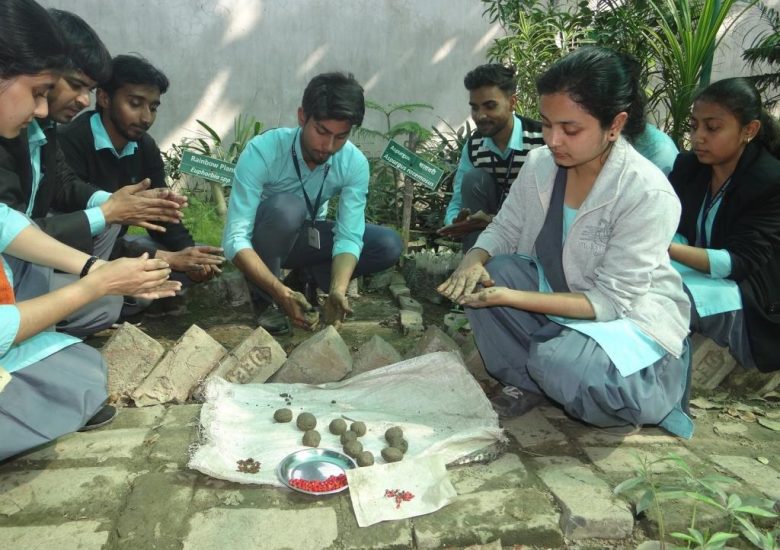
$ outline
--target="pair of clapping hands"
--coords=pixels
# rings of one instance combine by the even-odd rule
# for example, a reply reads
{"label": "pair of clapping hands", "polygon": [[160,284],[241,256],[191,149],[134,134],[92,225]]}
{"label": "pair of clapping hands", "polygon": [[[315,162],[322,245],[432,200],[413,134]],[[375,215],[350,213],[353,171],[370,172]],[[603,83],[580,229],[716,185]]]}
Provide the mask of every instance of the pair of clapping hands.
{"label": "pair of clapping hands", "polygon": [[[148,178],[138,183],[125,186],[116,191],[101,207],[107,223],[116,223],[126,225],[133,225],[154,231],[165,232],[165,227],[159,223],[180,223],[183,216],[182,209],[187,206],[187,197],[179,194],[168,188],[150,188],[151,183]],[[203,282],[221,274],[220,266],[224,263],[223,250],[215,246],[191,246],[176,252],[158,250],[155,258],[164,260],[172,271],[185,272],[193,282]]]}

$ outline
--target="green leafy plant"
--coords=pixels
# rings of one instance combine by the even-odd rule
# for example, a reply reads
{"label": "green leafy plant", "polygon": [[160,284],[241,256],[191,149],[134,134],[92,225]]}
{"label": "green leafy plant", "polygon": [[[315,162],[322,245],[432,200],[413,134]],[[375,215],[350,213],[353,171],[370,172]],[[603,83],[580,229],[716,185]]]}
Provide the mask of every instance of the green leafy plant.
{"label": "green leafy plant", "polygon": [[[662,101],[668,112],[671,120],[667,127],[668,133],[680,147],[684,145],[684,137],[694,94],[699,86],[704,68],[720,40],[718,33],[737,0],[650,0],[650,5],[657,14],[660,29],[646,29],[648,40],[653,48],[659,64],[664,86]],[[732,20],[729,26],[733,24],[745,10],[755,4],[755,0],[745,2],[745,8]]]}
{"label": "green leafy plant", "polygon": [[[763,550],[776,550],[779,529],[765,531],[755,525],[754,518],[776,519],[778,515],[773,511],[774,501],[753,497],[746,497],[726,491],[737,483],[734,479],[719,475],[698,476],[680,456],[672,453],[662,458],[650,461],[646,456],[637,456],[638,465],[635,469],[635,476],[620,483],[614,490],[615,494],[632,495],[638,515],[653,509],[658,526],[659,540],[662,550],[666,548],[666,526],[663,503],[672,501],[692,503],[690,524],[685,533],[675,532],[669,534],[672,538],[686,542],[688,548],[713,550],[723,548],[729,540],[740,538]],[[711,532],[697,528],[698,513],[701,506],[717,513],[725,530]],[[672,465],[671,472],[659,473],[656,468],[662,464]]]}
{"label": "green leafy plant", "polygon": [[770,107],[777,103],[780,99],[780,71],[777,66],[780,62],[780,11],[765,5],[760,6],[762,18],[769,24],[769,30],[762,32],[753,40],[751,45],[744,51],[742,56],[752,69],[762,69],[759,74],[748,77],[757,87],[765,98],[766,105]]}

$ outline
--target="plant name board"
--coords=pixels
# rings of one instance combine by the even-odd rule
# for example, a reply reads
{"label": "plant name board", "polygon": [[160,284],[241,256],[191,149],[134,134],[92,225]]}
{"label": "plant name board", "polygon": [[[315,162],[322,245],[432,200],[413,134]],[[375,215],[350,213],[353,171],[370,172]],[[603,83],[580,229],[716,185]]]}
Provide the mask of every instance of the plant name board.
{"label": "plant name board", "polygon": [[442,169],[437,166],[426,161],[411,151],[391,139],[388,143],[381,157],[386,163],[413,179],[432,190],[436,189],[444,173]]}
{"label": "plant name board", "polygon": [[179,168],[180,172],[200,177],[226,185],[231,185],[235,169],[235,165],[226,161],[198,154],[191,151],[184,151]]}

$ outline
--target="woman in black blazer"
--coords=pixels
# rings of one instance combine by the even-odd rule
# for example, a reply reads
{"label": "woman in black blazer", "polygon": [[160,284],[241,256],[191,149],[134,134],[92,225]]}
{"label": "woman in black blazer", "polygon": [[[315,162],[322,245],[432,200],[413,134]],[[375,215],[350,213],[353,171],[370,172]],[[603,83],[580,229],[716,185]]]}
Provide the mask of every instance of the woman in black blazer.
{"label": "woman in black blazer", "polygon": [[729,348],[731,353],[743,366],[768,371],[780,369],[780,159],[780,134],[777,123],[763,110],[759,93],[751,83],[742,78],[730,78],[713,83],[696,96],[691,115],[691,144],[694,151],[680,154],[669,177],[682,203],[682,213],[678,232],[689,244],[672,243],[669,252],[673,260],[712,277],[733,281],[734,292],[741,304],[730,310],[710,314],[728,294],[728,284],[724,285],[723,293],[710,298],[709,303],[692,301],[691,328]]}

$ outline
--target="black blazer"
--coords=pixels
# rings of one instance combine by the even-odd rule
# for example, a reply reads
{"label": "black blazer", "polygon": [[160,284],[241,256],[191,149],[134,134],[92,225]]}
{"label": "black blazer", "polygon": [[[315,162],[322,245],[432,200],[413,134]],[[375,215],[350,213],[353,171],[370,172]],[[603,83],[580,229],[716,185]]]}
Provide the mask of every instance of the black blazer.
{"label": "black blazer", "polygon": [[[44,130],[48,143],[42,148],[41,157],[42,176],[30,216],[44,232],[64,243],[90,254],[93,248],[93,241],[87,217],[83,210],[87,208],[88,200],[98,189],[79,179],[67,164],[57,141],[57,131],[53,128]],[[0,201],[14,209],[26,214],[30,202],[32,187],[32,169],[26,131],[15,139],[0,139]],[[57,211],[57,215],[47,216],[51,211]]]}
{"label": "black blazer", "polygon": [[[713,224],[710,245],[712,249],[724,249],[729,252],[732,263],[732,272],[729,278],[737,282],[741,293],[747,331],[754,360],[760,371],[780,370],[780,161],[759,144],[751,142],[742,154],[722,201]],[[696,221],[711,178],[711,166],[699,163],[694,153],[683,153],[678,156],[669,178],[682,203],[682,213],[678,231],[693,243],[696,237]]]}

